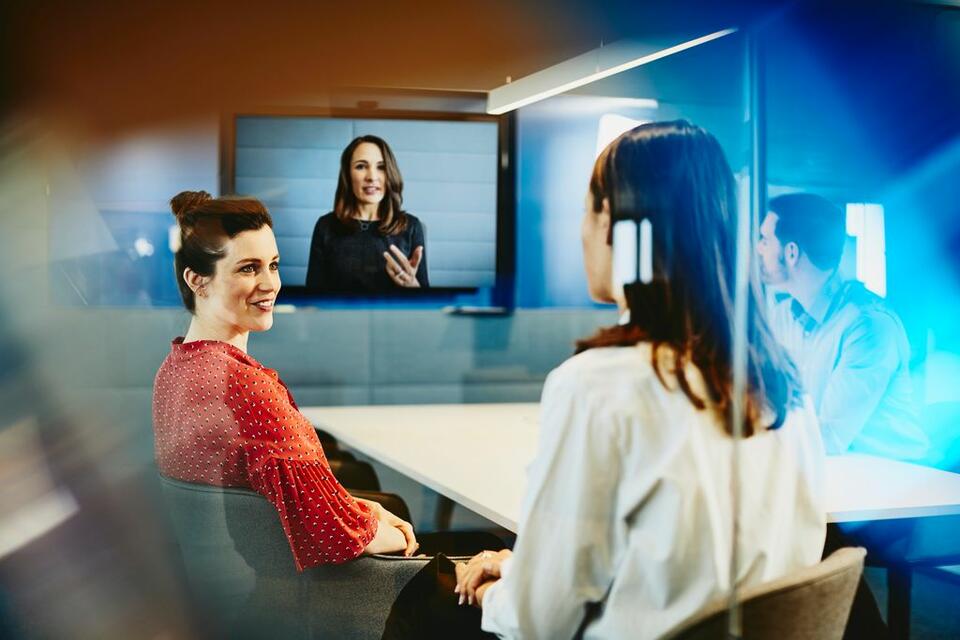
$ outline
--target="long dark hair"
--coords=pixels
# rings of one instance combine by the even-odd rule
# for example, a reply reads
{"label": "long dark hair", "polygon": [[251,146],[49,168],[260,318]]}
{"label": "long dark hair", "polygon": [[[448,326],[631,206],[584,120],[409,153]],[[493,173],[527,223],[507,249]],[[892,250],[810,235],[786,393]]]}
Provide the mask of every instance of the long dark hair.
{"label": "long dark hair", "polygon": [[[596,160],[589,187],[595,211],[601,211],[604,198],[610,203],[611,227],[619,220],[652,221],[654,278],[649,284],[633,283],[623,288],[631,316],[628,324],[604,329],[577,345],[578,352],[594,347],[635,344],[642,341],[652,342],[652,365],[661,382],[667,386],[658,363],[660,347],[671,347],[677,384],[698,410],[708,406],[692,389],[683,369],[691,361],[702,372],[708,399],[724,421],[726,431],[732,434],[733,379],[732,354],[737,202],[734,178],[717,140],[703,129],[682,120],[641,125],[614,140]],[[795,366],[773,336],[764,315],[758,282],[751,276],[747,320],[748,348],[744,435],[752,435],[764,416],[774,416],[767,428],[781,427],[789,409],[800,404],[801,390]]]}
{"label": "long dark hair", "polygon": [[386,180],[384,197],[378,207],[378,211],[380,222],[378,230],[381,235],[395,235],[407,229],[408,217],[402,209],[402,200],[403,180],[395,157],[386,141],[375,135],[364,135],[356,138],[348,144],[342,153],[340,161],[340,170],[334,204],[334,212],[339,221],[351,229],[360,227],[353,217],[358,209],[358,201],[352,187],[350,163],[354,152],[361,143],[371,143],[379,148],[383,156]]}
{"label": "long dark hair", "polygon": [[180,227],[180,246],[175,255],[175,269],[178,286],[184,305],[192,314],[195,310],[195,295],[183,278],[185,267],[202,276],[214,276],[216,268],[216,263],[226,255],[226,241],[244,231],[257,230],[265,226],[272,227],[272,219],[265,206],[258,200],[251,198],[224,197],[214,198],[205,191],[183,191],[170,200],[171,209]]}

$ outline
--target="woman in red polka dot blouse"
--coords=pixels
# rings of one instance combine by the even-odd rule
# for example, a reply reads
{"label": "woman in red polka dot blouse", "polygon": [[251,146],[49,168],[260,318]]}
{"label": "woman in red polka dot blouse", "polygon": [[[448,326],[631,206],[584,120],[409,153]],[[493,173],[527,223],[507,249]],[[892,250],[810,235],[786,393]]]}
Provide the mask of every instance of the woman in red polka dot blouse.
{"label": "woman in red polka dot blouse", "polygon": [[280,287],[277,248],[269,212],[255,199],[213,198],[205,192],[182,192],[170,202],[180,227],[180,246],[174,257],[179,289],[192,318],[186,337],[174,339],[170,352],[158,372],[154,385],[153,414],[157,462],[163,475],[188,482],[250,488],[265,496],[276,507],[299,571],[318,564],[345,562],[364,553],[414,552],[418,546],[411,526],[373,502],[354,498],[335,480],[313,427],[301,413],[276,371],[266,368],[246,353],[249,331],[267,331],[272,325],[273,304]]}

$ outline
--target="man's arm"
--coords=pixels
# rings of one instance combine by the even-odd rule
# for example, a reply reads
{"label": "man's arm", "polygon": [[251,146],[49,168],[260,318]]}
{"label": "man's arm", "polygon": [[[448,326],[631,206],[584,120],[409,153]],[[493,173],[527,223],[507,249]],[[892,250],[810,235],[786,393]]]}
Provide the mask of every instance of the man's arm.
{"label": "man's arm", "polygon": [[825,446],[828,454],[842,453],[848,449],[867,424],[886,394],[892,380],[902,363],[897,343],[900,326],[894,318],[883,312],[872,312],[862,317],[842,335],[837,364],[828,375],[818,413]]}

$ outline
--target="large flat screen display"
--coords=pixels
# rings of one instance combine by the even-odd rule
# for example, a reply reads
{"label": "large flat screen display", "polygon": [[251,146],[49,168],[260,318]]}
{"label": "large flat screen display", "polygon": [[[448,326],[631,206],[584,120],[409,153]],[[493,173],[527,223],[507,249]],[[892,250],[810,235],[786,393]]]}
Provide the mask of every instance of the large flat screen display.
{"label": "large flat screen display", "polygon": [[[281,258],[281,277],[285,287],[297,287],[308,293],[369,296],[417,290],[458,291],[494,286],[497,272],[498,121],[492,118],[348,117],[269,115],[239,115],[234,118],[233,192],[260,198],[270,209]],[[403,222],[384,231],[380,205],[371,221],[369,203],[400,194]],[[395,160],[393,168],[378,165],[384,155],[378,145],[357,148],[342,164],[342,154],[356,137],[373,136],[385,142]],[[341,186],[341,206],[337,207],[338,182]],[[366,202],[368,215],[357,211]]]}

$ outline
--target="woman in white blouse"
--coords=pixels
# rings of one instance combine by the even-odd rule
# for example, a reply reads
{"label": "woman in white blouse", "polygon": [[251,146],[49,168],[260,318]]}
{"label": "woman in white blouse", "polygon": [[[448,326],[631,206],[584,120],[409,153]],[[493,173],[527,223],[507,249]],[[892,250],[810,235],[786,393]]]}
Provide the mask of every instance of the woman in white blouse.
{"label": "woman in white blouse", "polygon": [[[641,125],[619,137],[596,159],[582,226],[584,261],[592,298],[612,302],[612,225],[621,220],[650,220],[653,232],[653,278],[623,287],[630,320],[579,343],[578,354],[549,374],[542,396],[540,444],[530,469],[515,551],[483,552],[457,569],[460,601],[482,607],[482,629],[507,638],[629,638],[656,638],[670,633],[704,606],[729,591],[734,527],[731,472],[732,388],[731,348],[737,193],[732,173],[714,136],[684,121]],[[740,442],[736,585],[742,587],[781,577],[820,560],[825,533],[822,481],[824,452],[813,411],[800,389],[795,367],[770,335],[756,285],[749,288],[747,385],[744,432],[748,437]]]}

